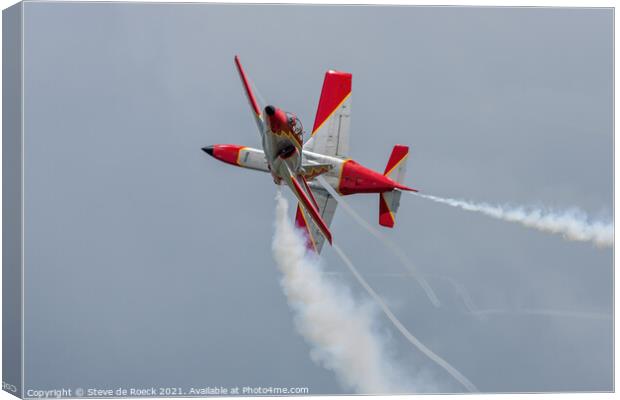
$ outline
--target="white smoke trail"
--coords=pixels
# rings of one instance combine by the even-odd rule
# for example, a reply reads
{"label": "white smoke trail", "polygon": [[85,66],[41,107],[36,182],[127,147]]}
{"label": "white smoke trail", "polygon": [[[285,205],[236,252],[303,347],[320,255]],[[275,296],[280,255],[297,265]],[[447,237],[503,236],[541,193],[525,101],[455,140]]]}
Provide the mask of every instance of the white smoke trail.
{"label": "white smoke trail", "polygon": [[[477,308],[471,296],[464,285],[451,278],[448,276],[437,274],[428,274],[426,273],[422,276],[429,278],[435,278],[447,281],[454,289],[456,293],[461,299],[465,307],[471,315],[475,315]],[[410,278],[414,278],[411,273],[402,273],[394,272],[396,273],[384,272],[366,272],[364,276],[381,277]],[[325,275],[339,276],[341,273],[331,271],[333,272],[324,272]]]}
{"label": "white smoke trail", "polygon": [[[612,320],[612,315],[599,312],[576,311],[554,310],[556,309],[520,308],[515,309],[501,308],[478,309],[464,285],[447,276],[434,274],[424,274],[428,277],[434,277],[448,281],[454,288],[456,292],[461,298],[465,307],[467,308],[467,314],[486,319],[486,315],[533,315],[582,319],[607,320]],[[411,278],[411,274],[401,273],[365,273],[364,276],[380,277]],[[326,275],[333,276],[343,276],[340,272],[331,271],[323,273]]]}
{"label": "white smoke trail", "polygon": [[435,293],[426,280],[417,270],[416,268],[403,251],[397,245],[374,228],[354,210],[349,205],[324,179],[321,175],[316,178],[320,184],[337,200],[338,204],[364,228],[370,233],[378,239],[393,252],[403,265],[408,269],[411,274],[417,281],[423,289],[431,302],[435,307],[439,307],[440,303]]}
{"label": "white smoke trail", "polygon": [[405,338],[429,358],[440,366],[467,389],[471,392],[478,392],[477,388],[463,375],[446,361],[429,349],[412,334],[409,331],[392,312],[386,304],[359,273],[350,260],[336,244],[331,245],[361,285],[367,292],[379,305],[384,313]]}
{"label": "white smoke trail", "polygon": [[433,277],[444,280],[450,283],[453,287],[455,291],[460,298],[470,314],[474,315],[477,308],[467,289],[466,289],[464,285],[449,277],[450,276],[435,274],[426,274],[426,276]]}
{"label": "white smoke trail", "polygon": [[511,222],[517,222],[527,227],[531,227],[541,231],[563,235],[566,239],[574,241],[590,241],[600,247],[609,247],[613,245],[613,226],[612,222],[590,221],[583,212],[578,210],[554,211],[546,212],[539,209],[532,209],[528,210],[522,207],[512,208],[507,206],[493,205],[485,203],[475,203],[458,199],[445,198],[410,192],[420,197],[469,211],[479,212],[491,217]]}
{"label": "white smoke trail", "polygon": [[295,323],[298,331],[312,347],[311,358],[316,362],[335,373],[344,386],[362,394],[410,393],[414,390],[413,385],[408,385],[392,361],[388,359],[384,343],[373,327],[375,313],[370,304],[357,304],[347,288],[337,285],[323,275],[318,257],[306,252],[304,239],[289,220],[287,202],[278,192],[277,199],[275,234],[272,247],[275,260],[283,275],[281,283],[290,305],[296,313]]}
{"label": "white smoke trail", "polygon": [[519,315],[536,315],[543,316],[562,317],[582,319],[609,320],[613,320],[610,314],[591,312],[570,311],[547,309],[487,309],[483,310],[478,310],[471,313],[482,316],[487,315],[504,315],[508,314]]}

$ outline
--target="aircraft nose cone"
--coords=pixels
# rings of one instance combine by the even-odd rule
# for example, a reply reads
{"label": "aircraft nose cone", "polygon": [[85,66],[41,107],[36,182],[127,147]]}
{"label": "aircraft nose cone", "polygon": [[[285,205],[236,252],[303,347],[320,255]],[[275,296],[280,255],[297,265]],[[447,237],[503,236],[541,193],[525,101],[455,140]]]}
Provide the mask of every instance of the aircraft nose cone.
{"label": "aircraft nose cone", "polygon": [[212,156],[213,156],[213,150],[214,150],[213,146],[207,146],[202,148],[202,150],[206,153]]}

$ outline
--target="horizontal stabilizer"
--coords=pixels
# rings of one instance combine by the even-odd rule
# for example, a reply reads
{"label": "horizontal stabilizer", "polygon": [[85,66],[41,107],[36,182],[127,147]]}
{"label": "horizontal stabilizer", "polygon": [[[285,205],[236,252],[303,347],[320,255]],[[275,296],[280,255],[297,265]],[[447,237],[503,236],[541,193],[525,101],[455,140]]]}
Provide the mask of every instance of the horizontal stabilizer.
{"label": "horizontal stabilizer", "polygon": [[386,227],[393,228],[395,224],[395,216],[400,204],[400,198],[402,194],[399,190],[393,190],[392,191],[380,193],[379,196],[379,224]]}

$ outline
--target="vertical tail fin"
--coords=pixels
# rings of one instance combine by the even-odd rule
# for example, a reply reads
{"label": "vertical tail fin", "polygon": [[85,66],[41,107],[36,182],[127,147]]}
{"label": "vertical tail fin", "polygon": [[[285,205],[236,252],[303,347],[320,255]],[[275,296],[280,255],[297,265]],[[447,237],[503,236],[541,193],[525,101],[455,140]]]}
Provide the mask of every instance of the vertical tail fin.
{"label": "vertical tail fin", "polygon": [[[385,169],[384,175],[401,185],[406,175],[406,163],[409,151],[408,146],[400,145],[395,145],[393,149]],[[379,224],[386,227],[392,228],[395,224],[395,215],[399,207],[400,202],[401,192],[397,190],[393,190],[388,192],[379,193]]]}

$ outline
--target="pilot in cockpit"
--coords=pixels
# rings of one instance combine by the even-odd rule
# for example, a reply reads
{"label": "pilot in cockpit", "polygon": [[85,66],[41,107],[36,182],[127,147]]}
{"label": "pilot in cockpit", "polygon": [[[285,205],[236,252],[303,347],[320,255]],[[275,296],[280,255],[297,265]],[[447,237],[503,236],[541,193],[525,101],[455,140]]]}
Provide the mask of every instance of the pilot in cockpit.
{"label": "pilot in cockpit", "polygon": [[296,135],[300,137],[300,139],[303,138],[303,127],[298,117],[293,114],[289,113],[287,113],[289,127]]}

